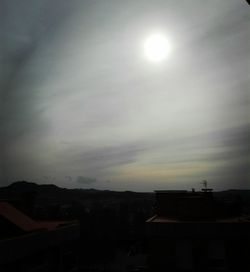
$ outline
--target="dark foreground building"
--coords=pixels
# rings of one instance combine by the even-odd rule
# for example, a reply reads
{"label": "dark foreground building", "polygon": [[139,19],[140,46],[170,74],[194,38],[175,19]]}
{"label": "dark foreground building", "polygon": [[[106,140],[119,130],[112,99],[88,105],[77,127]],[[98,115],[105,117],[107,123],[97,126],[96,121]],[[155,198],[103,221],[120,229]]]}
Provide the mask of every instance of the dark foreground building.
{"label": "dark foreground building", "polygon": [[147,226],[149,245],[149,267],[151,272],[172,271],[178,271],[182,272],[187,271],[217,272],[221,271],[236,272],[250,271],[250,219],[243,216],[230,215],[226,206],[214,199],[212,190],[205,188],[202,192],[174,191],[156,191],[156,215],[147,221]]}
{"label": "dark foreground building", "polygon": [[77,271],[78,264],[76,256],[76,242],[79,238],[80,234],[79,229],[79,224],[75,221],[54,222],[42,221],[35,221],[30,218],[10,204],[6,202],[0,202],[0,272],[25,272],[70,271]]}

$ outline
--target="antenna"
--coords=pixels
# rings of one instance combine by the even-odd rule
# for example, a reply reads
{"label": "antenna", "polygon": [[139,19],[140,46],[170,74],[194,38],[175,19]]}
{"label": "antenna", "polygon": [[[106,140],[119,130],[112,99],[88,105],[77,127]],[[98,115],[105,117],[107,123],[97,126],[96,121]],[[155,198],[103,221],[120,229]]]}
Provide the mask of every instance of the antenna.
{"label": "antenna", "polygon": [[207,183],[208,185],[207,180],[204,180],[200,183],[204,185],[204,189],[207,190]]}
{"label": "antenna", "polygon": [[204,188],[201,190],[206,193],[208,192],[212,192],[214,190],[207,187],[208,183],[207,180],[204,180],[200,183],[203,184]]}

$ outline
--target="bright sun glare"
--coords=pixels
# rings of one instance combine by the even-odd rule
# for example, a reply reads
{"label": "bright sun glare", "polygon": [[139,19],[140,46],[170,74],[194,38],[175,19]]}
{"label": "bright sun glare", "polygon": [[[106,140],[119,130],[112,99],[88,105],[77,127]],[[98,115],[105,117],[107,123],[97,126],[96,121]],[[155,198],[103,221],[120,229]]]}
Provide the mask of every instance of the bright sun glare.
{"label": "bright sun glare", "polygon": [[156,33],[158,34],[153,34],[147,37],[144,43],[144,52],[148,60],[152,61],[153,62],[160,62],[162,61],[169,55],[171,47],[168,41],[164,35],[162,34]]}

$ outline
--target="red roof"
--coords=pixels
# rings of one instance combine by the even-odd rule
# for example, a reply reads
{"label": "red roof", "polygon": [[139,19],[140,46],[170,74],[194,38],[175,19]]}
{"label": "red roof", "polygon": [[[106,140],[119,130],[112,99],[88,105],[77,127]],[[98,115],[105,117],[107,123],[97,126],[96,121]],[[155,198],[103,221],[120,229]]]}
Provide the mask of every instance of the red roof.
{"label": "red roof", "polygon": [[32,219],[17,209],[7,202],[0,202],[0,216],[2,216],[6,218],[6,219],[14,224],[24,231],[28,232],[38,230],[44,229],[50,231],[51,231],[63,226],[76,223],[76,221],[36,221]]}
{"label": "red roof", "polygon": [[46,229],[50,231],[53,230],[57,229],[59,227],[73,223],[75,223],[75,221],[38,221],[38,222],[41,227]]}
{"label": "red roof", "polygon": [[4,217],[11,222],[17,226],[24,231],[32,231],[36,230],[41,229],[41,226],[35,221],[30,218],[20,211],[18,210],[10,204],[6,202],[0,202],[0,215]]}

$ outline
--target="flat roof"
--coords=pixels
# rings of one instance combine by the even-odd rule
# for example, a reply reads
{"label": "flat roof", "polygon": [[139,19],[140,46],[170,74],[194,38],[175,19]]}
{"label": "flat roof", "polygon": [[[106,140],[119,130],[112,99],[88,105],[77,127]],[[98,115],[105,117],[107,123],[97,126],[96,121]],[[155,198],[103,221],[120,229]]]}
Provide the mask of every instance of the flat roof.
{"label": "flat roof", "polygon": [[238,217],[220,218],[213,220],[205,220],[207,219],[201,220],[181,220],[177,218],[168,217],[155,215],[146,221],[148,223],[192,223],[196,222],[203,223],[201,222],[208,223],[246,223],[250,223],[250,217],[244,217],[246,216]]}
{"label": "flat roof", "polygon": [[158,193],[166,193],[171,194],[182,193],[186,193],[189,191],[185,190],[156,190],[153,192]]}
{"label": "flat roof", "polygon": [[74,224],[78,224],[78,221],[74,220],[70,221],[37,221],[37,222],[41,227],[46,229],[50,231],[52,230],[59,229],[57,228],[68,226]]}

